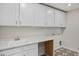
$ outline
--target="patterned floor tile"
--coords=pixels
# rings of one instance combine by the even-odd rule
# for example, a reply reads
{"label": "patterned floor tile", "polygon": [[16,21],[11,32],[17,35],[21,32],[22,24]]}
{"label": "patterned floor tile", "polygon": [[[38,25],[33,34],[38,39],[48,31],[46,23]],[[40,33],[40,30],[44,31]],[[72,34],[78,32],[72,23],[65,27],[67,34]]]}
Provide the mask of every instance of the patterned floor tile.
{"label": "patterned floor tile", "polygon": [[60,48],[60,49],[55,50],[54,55],[57,56],[79,56],[79,53],[74,51],[72,51],[68,49],[64,48]]}

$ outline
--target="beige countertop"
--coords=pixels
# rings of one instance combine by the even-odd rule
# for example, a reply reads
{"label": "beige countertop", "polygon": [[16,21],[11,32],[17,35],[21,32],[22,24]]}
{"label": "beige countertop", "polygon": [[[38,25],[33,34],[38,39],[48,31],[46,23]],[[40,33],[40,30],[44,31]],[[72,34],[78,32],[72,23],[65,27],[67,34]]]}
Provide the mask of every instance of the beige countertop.
{"label": "beige countertop", "polygon": [[54,36],[39,36],[41,37],[38,36],[36,37],[32,37],[24,38],[20,38],[20,40],[14,41],[16,40],[10,41],[2,41],[0,44],[0,51],[8,49],[17,47],[30,44],[42,42],[50,40],[52,40],[56,37]]}

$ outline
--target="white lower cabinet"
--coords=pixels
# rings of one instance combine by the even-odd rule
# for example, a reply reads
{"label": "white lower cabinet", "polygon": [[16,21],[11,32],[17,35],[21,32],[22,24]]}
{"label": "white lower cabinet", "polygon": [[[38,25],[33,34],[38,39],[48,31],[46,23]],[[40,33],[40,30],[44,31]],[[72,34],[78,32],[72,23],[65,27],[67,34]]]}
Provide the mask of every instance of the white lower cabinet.
{"label": "white lower cabinet", "polygon": [[36,48],[32,48],[34,49],[31,49],[23,51],[18,52],[10,56],[38,56],[38,50]]}
{"label": "white lower cabinet", "polygon": [[38,50],[36,49],[31,49],[27,51],[26,52],[25,54],[24,52],[24,56],[38,56]]}
{"label": "white lower cabinet", "polygon": [[3,51],[0,51],[0,56],[38,56],[38,44],[29,44],[31,45],[26,45],[24,46],[11,49]]}
{"label": "white lower cabinet", "polygon": [[[38,56],[38,44],[31,44],[33,45],[28,45],[20,48],[20,51],[15,53],[16,54],[11,55],[14,56]],[[28,49],[28,47],[29,47],[29,48]]]}

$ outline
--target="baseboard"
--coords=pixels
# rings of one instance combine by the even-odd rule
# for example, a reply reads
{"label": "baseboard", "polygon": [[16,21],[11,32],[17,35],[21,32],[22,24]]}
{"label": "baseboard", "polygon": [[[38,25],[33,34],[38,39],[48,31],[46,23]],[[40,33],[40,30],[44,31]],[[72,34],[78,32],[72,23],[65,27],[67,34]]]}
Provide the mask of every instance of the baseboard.
{"label": "baseboard", "polygon": [[75,50],[67,47],[62,47],[68,49],[72,51],[78,52],[79,54],[79,50]]}

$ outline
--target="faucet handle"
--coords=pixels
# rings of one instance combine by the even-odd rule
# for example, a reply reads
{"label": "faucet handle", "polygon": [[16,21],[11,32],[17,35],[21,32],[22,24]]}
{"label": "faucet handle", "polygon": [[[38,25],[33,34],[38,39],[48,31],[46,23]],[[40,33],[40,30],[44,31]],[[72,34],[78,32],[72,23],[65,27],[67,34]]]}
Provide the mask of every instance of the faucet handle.
{"label": "faucet handle", "polygon": [[16,40],[20,40],[20,38],[18,36],[14,39]]}

